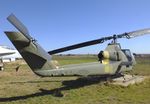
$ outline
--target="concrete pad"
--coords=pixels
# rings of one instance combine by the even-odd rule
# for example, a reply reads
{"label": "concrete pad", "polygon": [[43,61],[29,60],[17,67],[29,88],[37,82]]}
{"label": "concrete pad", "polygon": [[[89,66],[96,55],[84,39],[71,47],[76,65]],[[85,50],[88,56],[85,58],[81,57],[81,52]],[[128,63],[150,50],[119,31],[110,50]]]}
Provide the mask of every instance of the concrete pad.
{"label": "concrete pad", "polygon": [[124,77],[115,78],[112,80],[112,84],[119,85],[127,87],[129,85],[131,85],[143,82],[144,81],[146,77],[144,76],[137,76],[133,75],[135,76],[130,75],[126,75],[128,74],[124,75]]}

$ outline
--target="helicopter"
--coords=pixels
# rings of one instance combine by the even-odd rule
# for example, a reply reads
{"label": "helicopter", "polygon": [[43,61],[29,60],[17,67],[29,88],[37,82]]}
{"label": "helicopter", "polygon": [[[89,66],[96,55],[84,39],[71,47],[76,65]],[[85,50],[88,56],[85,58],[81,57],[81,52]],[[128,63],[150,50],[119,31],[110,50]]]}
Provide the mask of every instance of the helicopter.
{"label": "helicopter", "polygon": [[[122,49],[120,43],[117,43],[117,39],[125,38],[129,39],[147,34],[150,34],[150,28],[138,30],[137,31],[127,32],[120,34],[116,34],[111,36],[103,37],[99,39],[88,41],[57,49],[47,52],[39,45],[35,39],[31,37],[28,30],[25,26],[14,14],[10,14],[7,18],[7,20],[19,30],[19,32],[10,31],[6,31],[4,32],[12,43],[16,48],[22,56],[33,72],[37,75],[43,77],[67,76],[107,76],[112,75],[114,76],[119,75],[127,71],[129,71],[133,70],[133,67],[136,63],[133,53],[128,49]],[[88,46],[99,44],[101,44],[109,40],[113,40],[108,45],[105,50],[99,52],[97,56],[99,60],[96,62],[77,64],[67,65],[61,66],[57,66],[52,60],[52,55],[63,52]]]}

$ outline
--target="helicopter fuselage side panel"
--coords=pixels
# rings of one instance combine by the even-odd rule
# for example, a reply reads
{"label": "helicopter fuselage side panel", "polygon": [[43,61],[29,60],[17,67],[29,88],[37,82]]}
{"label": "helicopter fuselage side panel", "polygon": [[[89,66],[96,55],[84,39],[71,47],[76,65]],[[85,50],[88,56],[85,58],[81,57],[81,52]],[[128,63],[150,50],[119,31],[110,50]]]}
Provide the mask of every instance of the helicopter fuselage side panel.
{"label": "helicopter fuselage side panel", "polygon": [[[98,62],[93,62],[91,63],[77,64],[71,65],[67,65],[63,66],[58,69],[48,70],[44,69],[46,70],[37,70],[36,72],[37,74],[49,77],[56,76],[87,76],[102,75],[114,75],[116,72],[118,68],[118,66],[122,63],[120,62],[109,64],[102,64]],[[122,69],[124,67],[121,67],[121,71]]]}

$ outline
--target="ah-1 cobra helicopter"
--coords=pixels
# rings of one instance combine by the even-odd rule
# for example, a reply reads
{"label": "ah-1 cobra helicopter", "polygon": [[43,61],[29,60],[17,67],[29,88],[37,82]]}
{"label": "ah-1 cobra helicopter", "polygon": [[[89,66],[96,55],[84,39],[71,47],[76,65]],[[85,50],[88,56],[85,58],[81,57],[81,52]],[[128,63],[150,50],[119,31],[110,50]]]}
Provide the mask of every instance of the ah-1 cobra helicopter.
{"label": "ah-1 cobra helicopter", "polygon": [[[126,33],[111,36],[105,37],[98,39],[81,43],[73,45],[58,49],[47,52],[37,43],[37,41],[30,36],[28,31],[26,27],[12,14],[7,17],[9,22],[17,28],[20,32],[14,32],[10,31],[4,32],[22,56],[34,73],[38,75],[43,77],[62,76],[91,76],[112,75],[117,75],[123,73],[123,72],[132,70],[133,65],[137,64],[133,55],[130,51],[129,49],[121,49],[121,48],[120,44],[116,42],[117,39],[124,38],[130,39],[131,38],[147,34],[150,34],[150,29],[144,29]],[[52,56],[51,55],[62,52],[71,50],[88,46],[97,44],[101,44],[106,41],[108,41],[109,40],[113,40],[112,43],[108,44],[108,45],[104,51],[100,51],[98,55],[99,61],[97,62],[70,65],[60,66],[59,67],[54,64],[52,60]]]}

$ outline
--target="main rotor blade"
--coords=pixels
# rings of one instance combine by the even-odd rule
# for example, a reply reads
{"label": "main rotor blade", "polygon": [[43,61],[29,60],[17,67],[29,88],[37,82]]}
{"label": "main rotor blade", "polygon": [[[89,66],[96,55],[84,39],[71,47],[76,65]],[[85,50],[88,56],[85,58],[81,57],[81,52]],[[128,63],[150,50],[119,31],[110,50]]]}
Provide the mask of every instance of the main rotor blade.
{"label": "main rotor blade", "polygon": [[53,50],[48,52],[50,55],[62,52],[71,50],[84,47],[97,44],[99,43],[103,43],[105,39],[106,38],[100,38],[102,39],[98,39],[94,40],[81,43],[69,46],[57,49]]}
{"label": "main rotor blade", "polygon": [[97,44],[102,43],[107,40],[113,39],[116,40],[118,38],[133,38],[139,36],[145,35],[146,34],[150,34],[150,28],[146,28],[148,29],[143,29],[131,32],[121,34],[117,35],[115,35],[111,36],[98,39],[94,40],[81,43],[69,46],[54,50],[47,52],[52,55],[53,54],[59,53],[62,52],[71,50],[84,47]]}
{"label": "main rotor blade", "polygon": [[117,38],[133,38],[138,36],[147,35],[145,34],[150,34],[150,28],[145,28],[147,29],[143,29],[130,32],[118,35],[117,34]]}
{"label": "main rotor blade", "polygon": [[150,28],[146,28],[148,29],[137,30],[137,31],[130,32],[127,34],[131,37],[129,38],[134,38],[135,37],[144,35],[149,34],[150,34]]}
{"label": "main rotor blade", "polygon": [[18,18],[13,14],[12,14],[8,16],[7,19],[10,23],[16,27],[23,35],[24,33],[24,35],[27,39],[31,40],[32,38],[29,34],[28,30],[27,29],[23,23],[20,23],[22,22],[18,20],[20,19],[16,19]]}

